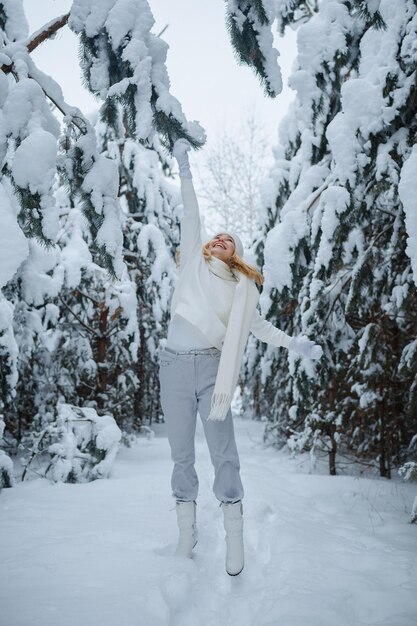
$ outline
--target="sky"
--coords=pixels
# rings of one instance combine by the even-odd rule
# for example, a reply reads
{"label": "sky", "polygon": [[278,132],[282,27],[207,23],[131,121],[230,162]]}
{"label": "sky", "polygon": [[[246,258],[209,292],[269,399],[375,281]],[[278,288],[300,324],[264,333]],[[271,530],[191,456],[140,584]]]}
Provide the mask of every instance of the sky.
{"label": "sky", "polygon": [[[167,60],[167,67],[171,83],[171,93],[179,100],[188,119],[199,121],[207,131],[207,146],[212,145],[223,131],[238,134],[240,123],[247,118],[249,111],[254,110],[257,117],[264,127],[269,143],[268,149],[277,142],[277,126],[284,115],[292,98],[292,93],[287,86],[275,100],[265,96],[256,76],[248,67],[237,65],[225,25],[225,0],[148,0],[155,19],[154,33],[158,34],[167,26],[162,38],[170,45]],[[88,116],[101,105],[82,85],[77,57],[77,37],[65,26],[53,40],[47,41],[31,54],[39,68],[56,79],[62,87],[65,99],[70,104],[78,107]],[[71,0],[24,0],[24,6],[31,33],[55,17],[65,13],[71,8]],[[276,44],[281,56],[280,61],[285,86],[295,55],[295,34],[290,31],[284,40],[276,36]]]}

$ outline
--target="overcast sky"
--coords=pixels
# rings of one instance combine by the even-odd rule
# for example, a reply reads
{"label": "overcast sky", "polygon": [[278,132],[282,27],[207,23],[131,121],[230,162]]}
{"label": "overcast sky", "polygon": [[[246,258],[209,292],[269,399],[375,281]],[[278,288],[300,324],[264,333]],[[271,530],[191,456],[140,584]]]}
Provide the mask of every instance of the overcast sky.
{"label": "overcast sky", "polygon": [[[276,143],[278,123],[282,118],[293,95],[288,88],[274,100],[266,97],[254,73],[248,68],[237,64],[226,32],[224,0],[149,0],[156,21],[153,31],[156,35],[168,24],[162,38],[169,44],[167,66],[171,82],[171,93],[178,98],[188,119],[199,121],[207,131],[209,146],[224,129],[234,132],[238,129],[239,122],[247,116],[247,111],[254,108],[264,125],[271,145]],[[78,106],[87,115],[99,107],[99,103],[82,87],[77,59],[77,37],[65,26],[55,39],[44,43],[32,55],[39,68],[54,77],[62,87],[67,103]],[[67,12],[71,5],[71,0],[23,0],[31,33],[53,18]],[[295,54],[295,36],[291,32],[284,40],[276,38],[285,85]]]}

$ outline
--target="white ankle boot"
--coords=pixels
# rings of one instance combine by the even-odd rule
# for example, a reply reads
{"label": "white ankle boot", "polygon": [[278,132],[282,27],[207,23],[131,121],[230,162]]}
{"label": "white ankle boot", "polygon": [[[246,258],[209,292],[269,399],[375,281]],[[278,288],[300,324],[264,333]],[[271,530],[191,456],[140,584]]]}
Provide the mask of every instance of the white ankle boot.
{"label": "white ankle boot", "polygon": [[226,533],[226,544],[227,548],[226,559],[226,570],[229,575],[234,576],[238,575],[243,570],[244,564],[243,528],[243,521],[242,512],[243,514],[242,501],[234,503],[222,503],[222,508],[224,516],[224,526]]}
{"label": "white ankle boot", "polygon": [[179,531],[179,537],[175,555],[191,558],[193,549],[197,542],[196,511],[196,501],[190,501],[188,502],[177,502],[176,505],[177,520]]}

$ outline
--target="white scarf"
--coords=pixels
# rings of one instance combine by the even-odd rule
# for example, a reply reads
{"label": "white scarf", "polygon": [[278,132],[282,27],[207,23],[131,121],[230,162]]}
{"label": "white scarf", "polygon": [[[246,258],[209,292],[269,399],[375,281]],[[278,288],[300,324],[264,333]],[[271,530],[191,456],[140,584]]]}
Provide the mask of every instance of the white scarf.
{"label": "white scarf", "polygon": [[[224,420],[228,412],[239,375],[241,363],[247,340],[252,319],[259,297],[259,293],[253,280],[250,279],[240,272],[237,272],[238,282],[235,288],[233,301],[222,347],[220,360],[211,402],[211,409],[208,419],[213,420]],[[209,269],[218,276],[227,280],[231,279],[231,273],[226,265],[208,261]]]}

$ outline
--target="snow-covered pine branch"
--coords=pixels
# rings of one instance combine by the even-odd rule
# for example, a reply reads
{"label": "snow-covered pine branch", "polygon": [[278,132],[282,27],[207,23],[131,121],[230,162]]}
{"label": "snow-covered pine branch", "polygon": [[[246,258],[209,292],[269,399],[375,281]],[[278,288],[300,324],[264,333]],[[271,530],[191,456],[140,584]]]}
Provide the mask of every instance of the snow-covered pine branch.
{"label": "snow-covered pine branch", "polygon": [[274,97],[282,91],[282,79],[279,65],[277,60],[279,53],[273,46],[272,24],[275,18],[274,3],[270,0],[226,0],[227,14],[226,22],[232,44],[238,61],[253,68],[268,96]]}
{"label": "snow-covered pine branch", "polygon": [[110,0],[105,7],[97,0],[73,0],[69,25],[80,37],[82,66],[86,86],[94,94],[106,102],[106,120],[108,124],[115,123],[114,108],[117,101],[122,105],[124,112],[124,124],[128,129],[129,135],[150,143],[156,130],[169,150],[177,138],[184,137],[195,147],[200,147],[205,141],[204,131],[198,123],[187,120],[177,99],[170,94],[168,76],[165,64],[168,45],[150,31],[155,23],[147,0]]}

